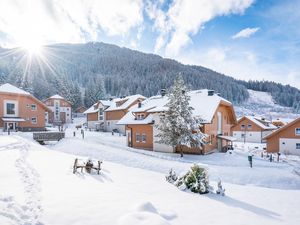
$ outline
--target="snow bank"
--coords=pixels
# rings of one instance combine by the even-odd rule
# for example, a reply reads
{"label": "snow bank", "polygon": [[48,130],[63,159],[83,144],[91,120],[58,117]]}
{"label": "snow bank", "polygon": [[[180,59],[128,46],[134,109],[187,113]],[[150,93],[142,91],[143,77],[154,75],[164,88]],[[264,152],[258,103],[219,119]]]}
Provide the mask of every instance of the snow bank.
{"label": "snow bank", "polygon": [[[166,225],[170,225],[170,223],[164,217],[164,215],[160,214],[151,202],[146,202],[139,205],[137,205],[133,212],[127,214],[120,218],[119,223],[119,225]],[[170,216],[165,216],[169,219],[175,218],[176,216],[177,215],[174,215]]]}

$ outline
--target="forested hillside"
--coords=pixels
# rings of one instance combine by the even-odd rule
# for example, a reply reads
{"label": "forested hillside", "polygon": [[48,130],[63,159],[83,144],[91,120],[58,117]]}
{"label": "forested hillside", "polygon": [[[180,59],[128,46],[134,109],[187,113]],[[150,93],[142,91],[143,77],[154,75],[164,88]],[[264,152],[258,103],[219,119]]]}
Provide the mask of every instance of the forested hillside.
{"label": "forested hillside", "polygon": [[[254,83],[259,85],[251,85],[252,82],[239,81],[233,78],[224,75],[203,67],[184,65],[174,60],[166,59],[153,54],[146,54],[125,48],[121,48],[117,46],[101,43],[89,43],[85,44],[58,44],[45,47],[41,55],[30,55],[26,52],[19,49],[0,49],[0,83],[9,82],[25,89],[41,99],[57,93],[65,97],[73,103],[75,107],[83,104],[89,106],[97,99],[138,93],[148,96],[157,94],[161,88],[168,88],[173,82],[176,75],[180,73],[192,89],[206,88],[213,89],[224,97],[236,103],[241,103],[246,100],[249,96],[247,89],[261,90],[260,86],[261,82]],[[280,89],[282,94],[287,91],[291,97],[288,103],[279,97],[277,91],[271,92],[280,105],[295,106],[297,100],[300,95],[299,89],[284,86],[280,84],[275,84],[276,87]],[[267,83],[263,83],[266,90],[273,90],[273,83]]]}

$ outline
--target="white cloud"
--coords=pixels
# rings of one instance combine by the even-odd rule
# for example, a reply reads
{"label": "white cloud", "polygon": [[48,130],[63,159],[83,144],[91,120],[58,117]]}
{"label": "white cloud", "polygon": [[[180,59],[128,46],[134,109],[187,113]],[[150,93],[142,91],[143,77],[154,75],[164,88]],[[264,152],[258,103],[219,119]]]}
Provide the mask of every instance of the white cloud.
{"label": "white cloud", "polygon": [[123,1],[113,0],[108,1],[102,0],[58,0],[0,0],[0,32],[4,33],[13,44],[21,44],[28,39],[34,39],[37,41],[46,43],[61,42],[83,42],[97,39],[99,28],[109,36],[125,35],[133,28],[141,26],[143,21],[143,0],[121,0]]}
{"label": "white cloud", "polygon": [[183,47],[192,42],[190,37],[197,34],[203,25],[207,22],[218,16],[243,13],[253,2],[255,0],[225,0],[221,1],[217,0],[175,0],[167,11],[168,12],[163,12],[162,8],[163,4],[162,2],[150,2],[147,6],[147,11],[149,18],[154,20],[154,29],[160,33],[156,41],[156,46],[155,48],[156,52],[164,48],[167,56],[172,57],[177,55]]}
{"label": "white cloud", "polygon": [[269,80],[285,84],[289,84],[296,87],[300,88],[300,73],[297,71],[300,71],[300,66],[295,64],[284,65],[273,62],[268,61],[266,62],[260,58],[260,56],[250,51],[244,51],[240,49],[236,49],[228,47],[214,47],[205,50],[201,49],[195,49],[187,51],[183,54],[177,57],[177,60],[187,64],[200,65],[230,76],[238,79],[247,80]]}
{"label": "white cloud", "polygon": [[232,39],[244,38],[248,38],[257,32],[260,28],[258,27],[254,28],[246,28],[240,31],[234,35],[233,34]]}

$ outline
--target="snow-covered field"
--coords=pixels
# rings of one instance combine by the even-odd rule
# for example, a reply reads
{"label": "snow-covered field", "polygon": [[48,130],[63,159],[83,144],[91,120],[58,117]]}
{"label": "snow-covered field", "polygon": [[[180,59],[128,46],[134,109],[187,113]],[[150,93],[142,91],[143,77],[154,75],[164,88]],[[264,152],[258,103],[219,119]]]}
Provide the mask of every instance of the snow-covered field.
{"label": "snow-covered field", "polygon": [[[59,142],[43,146],[33,142],[31,133],[20,133],[9,136],[5,134],[0,135],[0,224],[38,224],[63,225],[73,224],[109,224],[130,225],[149,224],[153,225],[178,224],[229,224],[233,225],[254,224],[282,224],[287,225],[300,224],[300,177],[295,172],[295,168],[299,167],[299,158],[288,159],[278,162],[270,162],[265,159],[261,159],[257,153],[254,157],[254,168],[249,168],[247,158],[248,152],[258,151],[255,146],[236,142],[237,149],[231,154],[217,153],[205,156],[185,155],[183,159],[176,154],[166,154],[132,149],[125,147],[125,137],[113,136],[109,133],[102,133],[86,131],[84,141],[80,135],[79,130],[73,138],[74,129],[70,127],[67,131],[67,137]],[[179,173],[185,172],[194,162],[208,167],[212,185],[216,187],[216,182],[220,177],[226,190],[226,197],[213,194],[199,195],[181,191],[165,181],[165,175],[171,167]],[[91,158],[103,160],[101,175],[72,172],[72,165],[76,157],[83,159]]]}
{"label": "snow-covered field", "polygon": [[249,95],[250,95],[248,100],[242,104],[240,105],[235,105],[234,108],[236,112],[236,114],[240,117],[244,115],[252,115],[254,111],[255,112],[255,116],[261,116],[266,118],[270,120],[283,119],[284,122],[287,118],[289,121],[296,118],[300,116],[299,114],[297,114],[293,113],[293,109],[288,107],[284,107],[279,105],[275,103],[270,93],[257,91],[252,90],[248,89]]}

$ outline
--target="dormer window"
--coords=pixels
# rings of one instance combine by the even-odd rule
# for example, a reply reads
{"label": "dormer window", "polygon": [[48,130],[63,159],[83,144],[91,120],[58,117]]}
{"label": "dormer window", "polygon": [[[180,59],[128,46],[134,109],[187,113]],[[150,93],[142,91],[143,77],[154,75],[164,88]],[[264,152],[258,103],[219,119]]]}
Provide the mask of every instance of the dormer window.
{"label": "dormer window", "polygon": [[137,116],[137,120],[143,120],[144,118],[144,114],[138,114]]}

